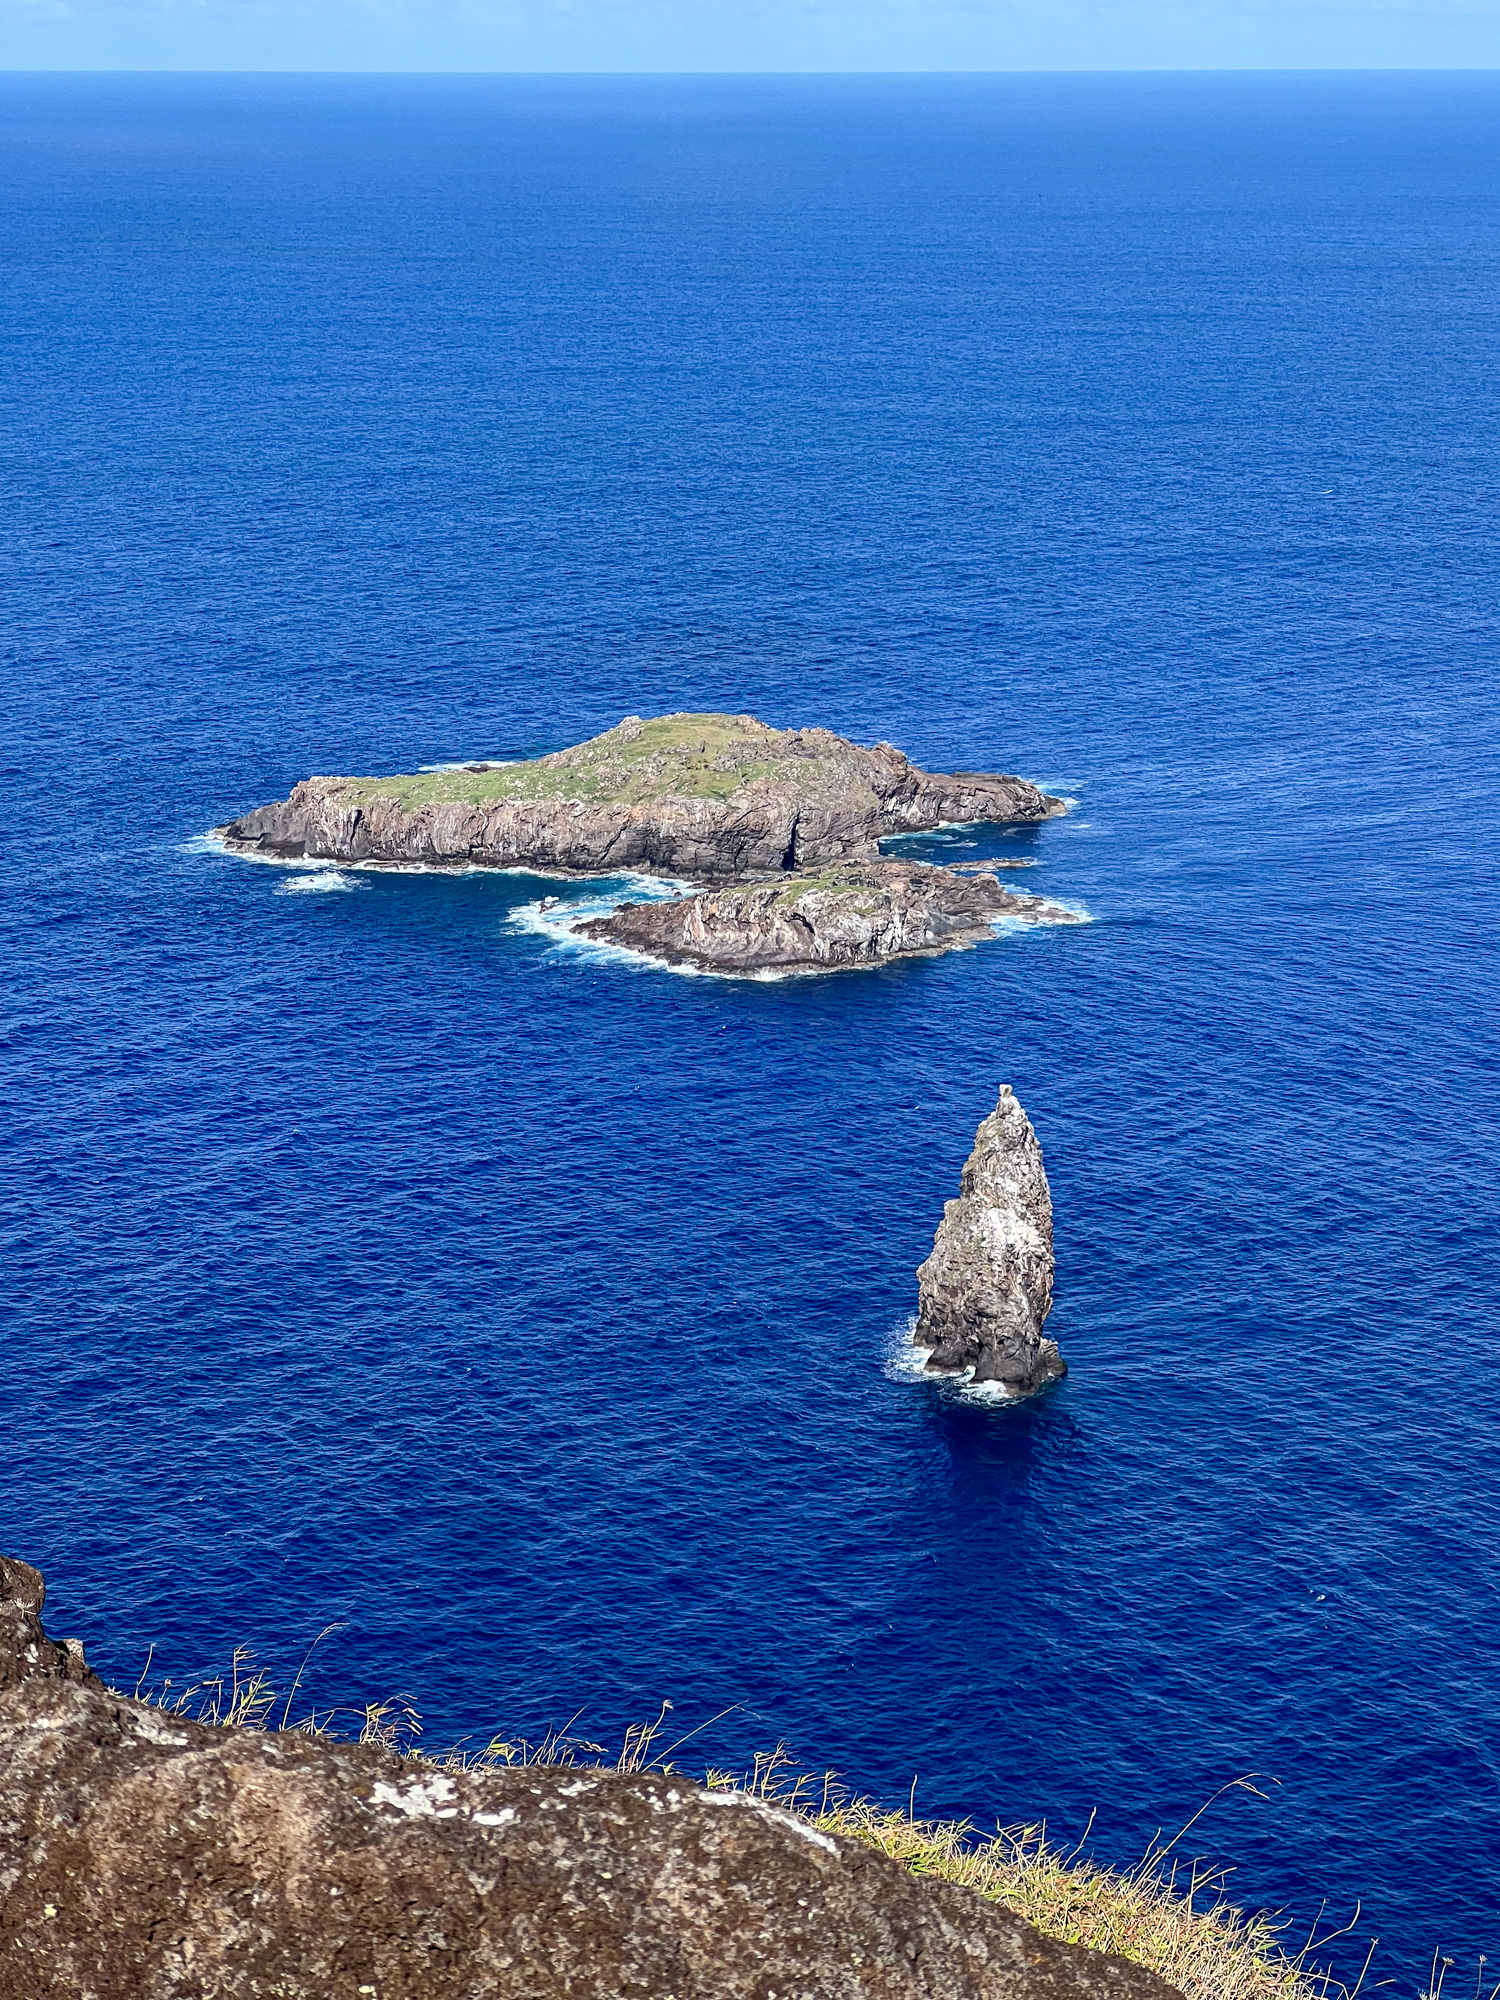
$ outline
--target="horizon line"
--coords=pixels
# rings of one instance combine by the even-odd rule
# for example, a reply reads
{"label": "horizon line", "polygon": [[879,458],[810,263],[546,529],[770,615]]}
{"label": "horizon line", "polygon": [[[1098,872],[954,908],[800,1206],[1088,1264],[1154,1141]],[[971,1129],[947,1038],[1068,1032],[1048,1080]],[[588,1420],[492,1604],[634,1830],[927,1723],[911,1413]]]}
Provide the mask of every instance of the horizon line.
{"label": "horizon line", "polygon": [[892,67],[740,68],[420,68],[389,65],[352,67],[160,65],[0,65],[0,76],[322,76],[333,77],[388,76],[448,78],[725,78],[902,77],[967,78],[1030,76],[1279,76],[1434,75],[1467,76],[1500,75],[1500,63],[1463,65],[1350,63],[1338,65],[1114,65],[1101,67],[1024,65],[1011,67],[931,68]]}

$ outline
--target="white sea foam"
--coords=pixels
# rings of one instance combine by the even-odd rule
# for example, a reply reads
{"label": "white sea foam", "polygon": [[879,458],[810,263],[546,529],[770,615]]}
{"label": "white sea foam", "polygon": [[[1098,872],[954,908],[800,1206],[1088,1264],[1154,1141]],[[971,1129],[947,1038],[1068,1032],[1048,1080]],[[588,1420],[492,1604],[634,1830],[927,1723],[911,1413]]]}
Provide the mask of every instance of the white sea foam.
{"label": "white sea foam", "polygon": [[230,845],[219,830],[215,829],[185,842],[180,850],[185,853],[210,854],[220,857],[262,863],[285,869],[304,870],[325,870],[334,865],[326,859],[301,856],[284,856]]}
{"label": "white sea foam", "polygon": [[906,1384],[919,1384],[937,1391],[945,1400],[991,1409],[1010,1405],[1022,1399],[1011,1393],[1002,1384],[991,1382],[975,1383],[972,1369],[930,1372],[925,1365],[934,1350],[915,1345],[913,1339],[917,1320],[913,1315],[893,1332],[883,1372],[890,1381]]}
{"label": "white sea foam", "polygon": [[181,844],[182,853],[207,854],[294,871],[324,871],[335,868],[345,872],[380,874],[462,876],[519,876],[564,882],[577,881],[577,876],[552,873],[538,866],[493,866],[475,863],[458,866],[444,863],[392,862],[378,859],[340,860],[336,863],[325,857],[283,855],[229,844],[218,831],[212,831]]}
{"label": "white sea foam", "polygon": [[300,893],[347,892],[361,886],[338,870],[325,865],[317,869],[296,874],[278,886],[275,893],[281,895]]}
{"label": "white sea foam", "polygon": [[934,823],[931,827],[908,829],[880,836],[879,843],[882,847],[893,842],[928,839],[934,835],[971,834],[976,825],[989,824],[985,822],[955,821]]}
{"label": "white sea foam", "polygon": [[[213,830],[182,843],[179,852],[256,862],[303,874],[325,874],[360,865],[352,863],[334,863],[325,857],[285,856],[231,846],[219,831]],[[333,886],[347,887],[352,885],[341,883]]]}
{"label": "white sea foam", "polygon": [[628,873],[602,880],[594,893],[564,897],[547,897],[519,907],[511,913],[510,928],[542,936],[554,947],[633,964],[637,968],[679,970],[617,945],[578,935],[579,925],[611,914],[624,903],[673,900],[684,894],[694,893],[693,885],[671,878]]}
{"label": "white sea foam", "polygon": [[491,769],[502,768],[527,760],[482,756],[478,756],[457,761],[418,765],[418,771],[425,773],[458,772],[470,771],[474,765],[483,765]]}
{"label": "white sea foam", "polygon": [[[988,919],[993,927],[1007,935],[1011,935],[1041,928],[1058,927],[1064,920],[1046,917],[1010,915],[1002,912]],[[1096,920],[1086,907],[1077,902],[1049,896],[1048,901],[1079,923],[1087,924]]]}

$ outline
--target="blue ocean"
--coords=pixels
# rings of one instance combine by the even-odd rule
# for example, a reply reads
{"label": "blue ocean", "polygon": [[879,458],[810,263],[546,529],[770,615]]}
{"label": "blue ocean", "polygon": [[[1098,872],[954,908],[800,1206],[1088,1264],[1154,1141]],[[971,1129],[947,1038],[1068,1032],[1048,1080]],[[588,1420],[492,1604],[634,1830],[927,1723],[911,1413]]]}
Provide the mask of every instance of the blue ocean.
{"label": "blue ocean", "polygon": [[[189,1682],[246,1648],[286,1685],[322,1627],[303,1693],[322,1707],[408,1697],[432,1747],[567,1726],[602,1742],[669,1702],[683,1762],[731,1764],[769,1746],[923,1813],[1034,1821],[1123,1863],[1245,1773],[1190,1834],[1245,1904],[1357,1930],[1330,1954],[1410,1995],[1451,1955],[1450,1995],[1500,1943],[1500,1074],[1495,1025],[1500,473],[1500,75],[663,78],[12,76],[0,80],[0,506],[5,1012],[3,1546],[47,1572],[50,1620],[118,1684]],[[1064,820],[917,839],[907,852],[1036,862],[1013,880],[1094,919],[868,973],[759,983],[681,976],[562,941],[528,914],[556,882],[262,867],[216,853],[203,834],[305,777],[542,753],[640,714],[716,708],[894,742],[927,767],[1016,771],[1075,802]],[[999,1085],[1012,1084],[1042,1138],[1056,1208],[1061,1386],[1001,1409],[902,1369],[918,1264]]]}

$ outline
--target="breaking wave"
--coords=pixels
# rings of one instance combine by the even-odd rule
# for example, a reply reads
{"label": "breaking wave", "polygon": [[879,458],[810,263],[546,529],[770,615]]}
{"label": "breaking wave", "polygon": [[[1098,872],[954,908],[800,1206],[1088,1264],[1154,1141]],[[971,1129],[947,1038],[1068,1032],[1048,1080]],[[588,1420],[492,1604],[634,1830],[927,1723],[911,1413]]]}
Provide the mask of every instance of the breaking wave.
{"label": "breaking wave", "polygon": [[892,1382],[921,1386],[935,1391],[945,1400],[988,1409],[1007,1407],[1028,1399],[1014,1395],[997,1383],[974,1383],[971,1370],[935,1373],[928,1371],[925,1364],[933,1350],[915,1345],[913,1339],[917,1318],[913,1315],[893,1331],[882,1373]]}
{"label": "breaking wave", "polygon": [[424,764],[417,766],[418,771],[425,773],[459,772],[468,771],[477,766],[481,765],[489,769],[503,768],[525,760],[484,756],[477,756],[455,761]]}
{"label": "breaking wave", "polygon": [[301,893],[346,892],[362,886],[337,869],[325,866],[295,875],[278,886],[274,894],[281,895]]}
{"label": "breaking wave", "polygon": [[601,880],[590,893],[545,897],[512,911],[508,927],[541,936],[555,947],[629,963],[637,967],[681,971],[693,969],[664,966],[662,962],[620,946],[577,935],[580,924],[610,915],[625,902],[669,901],[693,892],[693,885],[675,879],[630,873]]}

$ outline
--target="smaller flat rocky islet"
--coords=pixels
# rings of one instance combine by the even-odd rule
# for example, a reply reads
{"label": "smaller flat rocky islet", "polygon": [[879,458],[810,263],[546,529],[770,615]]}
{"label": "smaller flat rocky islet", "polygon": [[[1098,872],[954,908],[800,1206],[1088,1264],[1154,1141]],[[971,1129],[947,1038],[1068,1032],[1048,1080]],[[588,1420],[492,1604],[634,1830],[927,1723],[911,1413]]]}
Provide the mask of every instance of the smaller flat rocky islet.
{"label": "smaller flat rocky islet", "polygon": [[671,964],[736,975],[848,969],[900,957],[930,955],[990,937],[997,919],[1035,923],[1077,923],[1077,915],[1043,898],[1009,892],[985,872],[962,873],[916,862],[882,859],[869,862],[844,862],[782,878],[715,889],[676,900],[625,904],[608,916],[578,925],[579,934],[643,953]]}
{"label": "smaller flat rocky islet", "polygon": [[681,879],[704,890],[670,903],[628,904],[580,931],[669,963],[728,973],[831,970],[946,950],[987,936],[998,919],[1072,924],[1080,919],[1057,904],[1003,890],[993,876],[886,859],[880,841],[952,824],[1036,823],[1063,813],[1065,804],[1024,779],[999,773],[927,773],[889,743],[861,746],[824,729],[775,729],[748,715],[682,713],[646,720],[632,716],[596,738],[537,759],[384,777],[310,777],[281,800],[216,829],[231,852],[379,867],[497,867],[576,877],[636,872]]}

